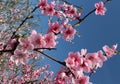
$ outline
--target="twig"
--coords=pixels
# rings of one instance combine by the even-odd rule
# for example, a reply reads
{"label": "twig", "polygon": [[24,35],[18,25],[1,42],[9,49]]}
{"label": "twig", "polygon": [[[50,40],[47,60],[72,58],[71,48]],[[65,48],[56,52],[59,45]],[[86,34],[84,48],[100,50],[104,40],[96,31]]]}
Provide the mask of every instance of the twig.
{"label": "twig", "polygon": [[2,52],[12,52],[14,50],[12,49],[8,50],[0,50],[0,54]]}
{"label": "twig", "polygon": [[34,50],[44,49],[49,50],[56,50],[56,48],[35,48]]}

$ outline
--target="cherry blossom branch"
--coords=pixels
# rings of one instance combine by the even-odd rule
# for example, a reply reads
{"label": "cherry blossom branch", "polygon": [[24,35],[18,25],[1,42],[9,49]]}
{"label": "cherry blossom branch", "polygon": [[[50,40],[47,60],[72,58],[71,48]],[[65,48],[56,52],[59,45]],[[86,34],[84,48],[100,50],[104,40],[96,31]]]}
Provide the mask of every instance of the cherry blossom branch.
{"label": "cherry blossom branch", "polygon": [[[91,76],[94,72],[97,66],[96,64],[93,68],[92,70],[91,68],[91,74],[90,72],[89,77],[91,77]],[[120,51],[116,51],[118,50],[114,51],[114,54],[112,55],[120,55]],[[107,57],[107,54],[106,53],[102,54]]]}
{"label": "cherry blossom branch", "polygon": [[[85,20],[88,16],[95,12],[96,8],[92,10],[85,15],[82,19],[78,18],[78,23],[77,21],[74,25],[73,23],[73,27],[79,26],[81,22]],[[112,0],[107,0],[103,3],[105,4],[111,1]]]}
{"label": "cherry blossom branch", "polygon": [[74,24],[73,27],[79,26],[82,21],[83,21],[90,15],[94,12],[95,12],[96,9],[94,9],[87,14],[81,19],[79,18],[77,23]]}
{"label": "cherry blossom branch", "polygon": [[67,67],[68,69],[73,76],[74,77],[75,77],[74,73],[70,70],[70,68],[65,65],[67,64],[64,62],[62,62],[58,60],[47,54],[41,51],[37,51],[39,52],[50,59],[62,65]]}
{"label": "cherry blossom branch", "polygon": [[31,14],[34,12],[35,12],[35,11],[38,7],[37,5],[27,16],[21,23],[18,27],[13,33],[11,37],[11,38],[15,38],[14,37],[16,33],[20,28],[27,20],[28,19],[29,19]]}
{"label": "cherry blossom branch", "polygon": [[[17,28],[12,34],[13,35],[9,38],[12,39],[14,38],[16,33],[27,20],[28,19],[29,19],[31,14],[34,12],[35,12],[36,9],[40,7],[36,6],[26,17]],[[5,45],[4,46],[3,51],[0,51],[1,52],[5,51],[4,50],[7,46],[7,44]],[[6,49],[5,52],[7,52]],[[8,51],[9,53],[9,50]]]}

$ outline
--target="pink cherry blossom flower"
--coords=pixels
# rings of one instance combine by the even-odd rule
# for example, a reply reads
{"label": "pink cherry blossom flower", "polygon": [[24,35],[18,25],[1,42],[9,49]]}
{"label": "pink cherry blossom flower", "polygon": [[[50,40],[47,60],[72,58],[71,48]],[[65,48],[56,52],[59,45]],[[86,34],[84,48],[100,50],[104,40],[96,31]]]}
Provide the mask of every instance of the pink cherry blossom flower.
{"label": "pink cherry blossom flower", "polygon": [[116,45],[113,45],[111,49],[108,45],[107,47],[107,45],[103,46],[103,51],[104,49],[105,54],[108,58],[113,57],[111,56],[116,55],[117,49],[116,51],[117,47],[117,43]]}
{"label": "pink cherry blossom flower", "polygon": [[50,26],[48,30],[48,33],[52,32],[56,34],[58,34],[62,28],[62,24],[61,26],[57,21],[53,23],[50,23]]}
{"label": "pink cherry blossom flower", "polygon": [[102,67],[103,63],[103,62],[107,60],[107,57],[103,55],[103,52],[101,50],[96,53],[98,53],[99,61],[96,65],[96,69],[98,67]]}
{"label": "pink cherry blossom flower", "polygon": [[61,15],[59,11],[55,10],[54,16],[56,16],[61,19],[62,19]]}
{"label": "pink cherry blossom flower", "polygon": [[42,13],[48,15],[53,16],[55,12],[54,5],[55,7],[55,2],[52,2],[48,4],[47,5],[45,8],[45,10],[42,10]]}
{"label": "pink cherry blossom flower", "polygon": [[83,76],[78,79],[75,79],[75,84],[92,84],[89,80],[89,76]]}
{"label": "pink cherry blossom flower", "polygon": [[87,53],[87,49],[81,49],[80,55],[83,57],[85,57]]}
{"label": "pink cherry blossom flower", "polygon": [[62,31],[64,32],[62,32],[64,36],[63,37],[64,39],[69,41],[73,39],[75,34],[76,34],[76,30],[72,28],[71,24],[70,26],[69,24],[65,30]]}
{"label": "pink cherry blossom flower", "polygon": [[32,75],[34,79],[38,79],[38,78],[40,75],[40,70],[38,69],[39,70],[35,70]]}
{"label": "pink cherry blossom flower", "polygon": [[20,45],[18,46],[20,50],[21,47],[24,51],[28,50],[30,50],[34,49],[34,47],[31,42],[30,39],[31,38],[21,38],[19,39]]}
{"label": "pink cherry blossom flower", "polygon": [[24,69],[23,73],[25,73],[26,74],[31,72],[31,65],[25,64],[26,65],[22,65],[23,70]]}
{"label": "pink cherry blossom flower", "polygon": [[8,65],[9,69],[13,70],[14,61],[10,60],[9,61]]}
{"label": "pink cherry blossom flower", "polygon": [[102,1],[98,3],[95,3],[95,7],[96,9],[95,13],[96,15],[100,14],[101,15],[105,15],[106,9],[104,6],[104,3]]}
{"label": "pink cherry blossom flower", "polygon": [[8,44],[6,48],[7,49],[11,49],[15,47],[17,43],[17,39],[10,39],[8,42]]}
{"label": "pink cherry blossom flower", "polygon": [[70,68],[72,68],[73,67],[74,69],[74,60],[71,60],[73,59],[69,57],[64,61],[66,62],[66,66]]}
{"label": "pink cherry blossom flower", "polygon": [[73,77],[70,76],[71,74],[68,70],[67,68],[61,67],[59,71],[58,70],[57,74],[54,79],[54,83],[52,84],[72,84],[71,81],[72,81],[71,78]]}
{"label": "pink cherry blossom flower", "polygon": [[82,15],[81,11],[79,14],[78,12],[75,16],[75,19],[80,19],[81,14]]}
{"label": "pink cherry blossom flower", "polygon": [[44,38],[42,34],[37,34],[36,31],[33,30],[31,33],[30,37],[31,41],[31,42],[34,46],[34,48],[44,48],[46,44],[46,41],[45,43]]}
{"label": "pink cherry blossom flower", "polygon": [[39,0],[39,2],[38,6],[42,9],[44,9],[47,5],[47,0]]}
{"label": "pink cherry blossom flower", "polygon": [[64,4],[65,8],[64,9],[66,13],[69,13],[72,8],[73,10],[73,5]]}
{"label": "pink cherry blossom flower", "polygon": [[21,82],[24,83],[27,81],[29,81],[31,78],[32,77],[28,74],[23,74],[25,75],[21,78]]}
{"label": "pink cherry blossom flower", "polygon": [[76,16],[77,12],[77,9],[73,7],[73,5],[64,4],[64,10],[67,17],[72,18],[75,16]]}
{"label": "pink cherry blossom flower", "polygon": [[98,51],[100,52],[92,53],[88,53],[86,57],[86,59],[90,61],[92,65],[90,68],[92,72],[94,70],[92,69],[97,69],[98,67],[102,67],[102,63],[105,61],[105,57],[101,57],[103,56],[102,53],[103,52]]}
{"label": "pink cherry blossom flower", "polygon": [[57,42],[54,40],[56,40],[56,36],[52,33],[47,33],[49,34],[45,34],[44,39],[44,40],[46,43],[45,47],[48,48],[54,48],[56,46]]}
{"label": "pink cherry blossom flower", "polygon": [[118,51],[116,50],[118,45],[116,44],[112,46],[112,50],[114,51]]}
{"label": "pink cherry blossom flower", "polygon": [[75,78],[79,79],[80,77],[84,76],[83,70],[82,69],[78,69],[78,70],[71,71],[74,73],[75,77]]}
{"label": "pink cherry blossom flower", "polygon": [[67,19],[63,21],[62,25],[64,26],[68,24],[69,20]]}
{"label": "pink cherry blossom flower", "polygon": [[72,15],[76,15],[77,11],[77,9],[75,8],[73,8],[68,12]]}
{"label": "pink cherry blossom flower", "polygon": [[77,66],[83,62],[80,58],[80,56],[79,52],[73,53],[74,52],[69,52],[68,58],[65,60],[66,64],[66,66],[70,68],[71,69],[75,69],[79,67]]}
{"label": "pink cherry blossom flower", "polygon": [[27,62],[27,53],[21,50],[15,50],[14,53],[13,57],[12,55],[10,59],[12,60],[11,61],[15,62],[17,66],[21,64],[26,64]]}
{"label": "pink cherry blossom flower", "polygon": [[31,30],[30,34],[32,35],[30,36],[35,35],[37,34],[36,30]]}
{"label": "pink cherry blossom flower", "polygon": [[83,72],[89,72],[87,73],[91,72],[92,64],[93,63],[89,60],[83,57],[81,59],[84,61],[80,64],[79,65],[78,70],[83,70]]}
{"label": "pink cherry blossom flower", "polygon": [[2,50],[4,45],[2,44],[4,43],[0,42],[0,50]]}
{"label": "pink cherry blossom flower", "polygon": [[98,63],[100,59],[99,60],[98,53],[88,53],[86,57],[86,58],[92,62],[94,64]]}

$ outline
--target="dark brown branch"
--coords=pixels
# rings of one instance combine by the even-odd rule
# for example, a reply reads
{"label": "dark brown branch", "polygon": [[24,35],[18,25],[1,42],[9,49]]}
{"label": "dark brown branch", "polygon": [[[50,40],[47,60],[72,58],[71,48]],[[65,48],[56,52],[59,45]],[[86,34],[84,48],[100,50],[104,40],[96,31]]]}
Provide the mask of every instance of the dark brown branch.
{"label": "dark brown branch", "polygon": [[34,50],[44,49],[49,50],[56,50],[56,48],[35,48]]}
{"label": "dark brown branch", "polygon": [[43,55],[56,62],[64,66],[66,66],[65,62],[62,62],[58,60],[47,54],[41,51],[36,50],[38,51],[36,52],[39,52]]}
{"label": "dark brown branch", "polygon": [[8,50],[0,50],[0,53],[3,52],[1,53],[6,52],[12,52],[14,50],[12,49]]}

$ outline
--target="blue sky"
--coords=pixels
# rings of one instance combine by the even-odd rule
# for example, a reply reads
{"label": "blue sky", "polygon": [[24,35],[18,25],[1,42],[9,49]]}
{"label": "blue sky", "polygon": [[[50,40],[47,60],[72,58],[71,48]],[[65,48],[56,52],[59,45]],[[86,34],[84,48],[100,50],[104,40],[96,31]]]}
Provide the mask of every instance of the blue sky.
{"label": "blue sky", "polygon": [[[73,44],[65,41],[63,40],[59,40],[59,44],[57,46],[57,50],[48,52],[49,54],[58,59],[62,61],[64,61],[65,57],[66,59],[67,57],[68,52],[72,51],[74,52],[79,51],[83,48],[85,48],[89,51],[87,52],[95,52],[101,49],[105,45],[113,46],[112,45],[117,43],[118,45],[118,50],[120,50],[120,22],[120,17],[119,19],[120,13],[119,9],[120,4],[120,0],[112,0],[111,2],[106,5],[107,11],[105,16],[101,16],[97,15],[97,17],[94,13],[88,17],[85,21],[84,20],[78,28],[77,26],[77,29],[79,32],[81,36],[80,38],[76,36],[74,40],[72,41],[74,42]],[[117,55],[105,62],[102,68],[98,69],[96,73],[91,76],[91,82],[93,82],[93,84],[120,84],[120,56],[118,55]],[[95,2],[99,2],[101,0],[67,0],[79,6],[83,6],[83,12],[82,16],[83,16],[89,12],[90,10],[94,9],[94,4]],[[57,71],[61,65],[55,62],[54,62],[47,58],[46,57],[44,61],[47,65],[47,63],[52,65],[51,66],[50,70]],[[47,28],[47,18],[44,17],[44,14],[41,18],[42,28],[46,27]],[[46,29],[44,30],[43,28],[43,31],[47,30]],[[37,30],[39,30],[38,28]]]}

